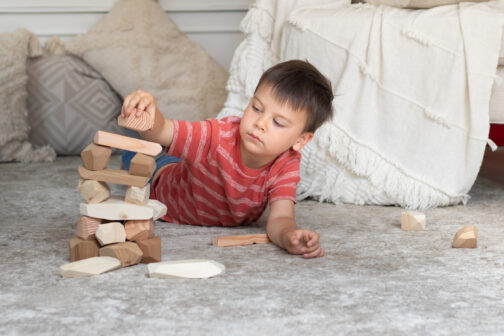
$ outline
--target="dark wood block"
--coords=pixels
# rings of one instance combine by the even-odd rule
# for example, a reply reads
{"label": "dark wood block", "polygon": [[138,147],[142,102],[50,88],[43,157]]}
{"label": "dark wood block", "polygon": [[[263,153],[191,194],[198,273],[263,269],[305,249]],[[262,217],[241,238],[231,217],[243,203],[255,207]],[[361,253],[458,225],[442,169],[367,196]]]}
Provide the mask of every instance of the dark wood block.
{"label": "dark wood block", "polygon": [[79,237],[75,237],[70,239],[69,243],[70,261],[72,262],[98,256],[99,254],[99,247],[98,243],[94,240],[85,240]]}
{"label": "dark wood block", "polygon": [[143,256],[140,262],[145,263],[161,262],[161,237],[154,237],[154,238],[143,240],[136,241],[136,242],[143,253]]}
{"label": "dark wood block", "polygon": [[110,160],[112,150],[110,147],[102,146],[92,143],[91,142],[81,153],[81,157],[84,167],[89,170],[101,170],[106,168]]}
{"label": "dark wood block", "polygon": [[132,242],[126,242],[120,243],[113,244],[103,247],[99,251],[99,256],[107,256],[114,257],[120,260],[121,264],[121,267],[125,267],[133,265],[139,263],[143,255],[142,251],[136,243]]}
{"label": "dark wood block", "polygon": [[156,167],[156,164],[154,158],[140,153],[137,153],[133,158],[130,163],[129,174],[139,176],[151,177]]}

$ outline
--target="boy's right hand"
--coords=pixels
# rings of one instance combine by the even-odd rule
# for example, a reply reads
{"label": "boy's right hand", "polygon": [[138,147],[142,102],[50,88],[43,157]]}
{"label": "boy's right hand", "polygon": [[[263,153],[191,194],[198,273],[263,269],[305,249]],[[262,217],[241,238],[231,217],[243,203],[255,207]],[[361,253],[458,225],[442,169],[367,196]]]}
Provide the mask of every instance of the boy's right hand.
{"label": "boy's right hand", "polygon": [[157,108],[157,104],[155,98],[151,94],[147,92],[142,90],[138,90],[126,96],[123,103],[121,111],[121,116],[126,119],[131,113],[135,113],[135,117],[139,117],[144,113],[148,113],[153,120],[154,120]]}

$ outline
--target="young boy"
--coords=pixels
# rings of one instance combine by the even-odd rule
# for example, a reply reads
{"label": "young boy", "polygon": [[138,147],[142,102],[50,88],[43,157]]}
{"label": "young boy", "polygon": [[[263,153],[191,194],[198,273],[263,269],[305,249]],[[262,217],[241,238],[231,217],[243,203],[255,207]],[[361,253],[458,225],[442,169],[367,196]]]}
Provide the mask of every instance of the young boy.
{"label": "young boy", "polygon": [[184,121],[165,119],[157,107],[154,97],[147,92],[137,91],[125,97],[121,113],[124,118],[133,113],[137,116],[148,112],[155,120],[153,128],[139,134],[146,140],[156,142],[167,147],[167,156],[159,158],[164,164],[155,171],[151,186],[151,197],[159,200],[167,206],[167,214],[161,219],[176,223],[217,226],[235,226],[248,224],[258,219],[266,208],[270,206],[266,230],[269,237],[275,244],[293,254],[301,254],[306,258],[321,257],[325,253],[319,242],[319,236],[315,231],[297,228],[294,218],[296,187],[299,180],[300,150],[311,140],[316,129],[332,116],[332,102],[333,96],[330,83],[316,68],[304,61],[294,60],[275,65],[262,75],[253,97],[241,117],[229,117],[218,120],[208,120],[192,123]]}

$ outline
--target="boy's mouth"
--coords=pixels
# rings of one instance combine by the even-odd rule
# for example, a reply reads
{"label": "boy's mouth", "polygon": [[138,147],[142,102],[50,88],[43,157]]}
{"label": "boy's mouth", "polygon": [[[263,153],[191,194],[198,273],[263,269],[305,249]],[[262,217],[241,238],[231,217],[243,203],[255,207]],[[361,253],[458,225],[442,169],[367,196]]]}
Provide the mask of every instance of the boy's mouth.
{"label": "boy's mouth", "polygon": [[249,137],[253,139],[251,140],[255,140],[254,141],[262,143],[261,139],[253,134],[252,133],[248,133]]}

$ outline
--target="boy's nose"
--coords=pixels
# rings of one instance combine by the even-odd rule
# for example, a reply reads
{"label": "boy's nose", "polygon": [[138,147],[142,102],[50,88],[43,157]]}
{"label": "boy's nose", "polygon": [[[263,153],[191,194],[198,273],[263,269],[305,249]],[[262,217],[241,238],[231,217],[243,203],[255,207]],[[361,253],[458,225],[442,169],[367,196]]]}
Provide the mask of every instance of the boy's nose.
{"label": "boy's nose", "polygon": [[265,130],[265,122],[263,117],[259,117],[256,121],[255,126],[256,124],[256,127],[263,131]]}

